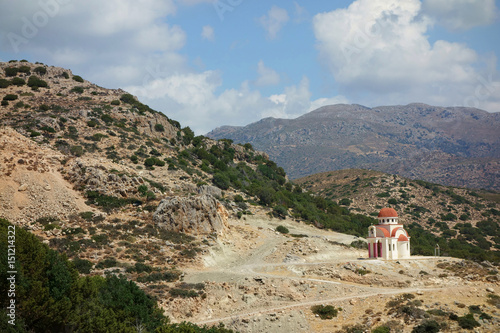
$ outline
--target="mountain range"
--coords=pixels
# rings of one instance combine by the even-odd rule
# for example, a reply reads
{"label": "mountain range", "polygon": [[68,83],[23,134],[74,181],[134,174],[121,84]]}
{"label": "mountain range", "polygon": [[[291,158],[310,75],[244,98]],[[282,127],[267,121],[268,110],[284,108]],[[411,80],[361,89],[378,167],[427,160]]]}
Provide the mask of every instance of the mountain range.
{"label": "mountain range", "polygon": [[223,126],[212,131],[206,135],[214,139],[227,138],[239,143],[251,143],[256,149],[264,151],[283,168],[292,179],[327,171],[354,168],[372,169],[415,179],[421,179],[447,185],[496,190],[500,190],[499,172],[500,144],[500,113],[489,113],[479,109],[463,107],[439,107],[416,103],[403,106],[383,106],[371,108],[359,105],[351,105],[341,104],[322,107],[295,119],[266,118],[243,127]]}

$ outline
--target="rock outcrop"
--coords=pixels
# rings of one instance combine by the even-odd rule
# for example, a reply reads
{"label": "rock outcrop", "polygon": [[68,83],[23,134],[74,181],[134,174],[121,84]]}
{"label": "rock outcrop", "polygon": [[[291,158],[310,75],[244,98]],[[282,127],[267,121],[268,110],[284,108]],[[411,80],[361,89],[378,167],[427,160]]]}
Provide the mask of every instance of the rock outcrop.
{"label": "rock outcrop", "polygon": [[216,198],[211,195],[206,194],[187,198],[179,197],[169,197],[161,201],[153,216],[153,220],[161,227],[163,227],[170,231],[181,232],[196,235],[202,235],[214,234],[219,236],[224,234],[227,228],[227,218],[228,214],[225,208]]}

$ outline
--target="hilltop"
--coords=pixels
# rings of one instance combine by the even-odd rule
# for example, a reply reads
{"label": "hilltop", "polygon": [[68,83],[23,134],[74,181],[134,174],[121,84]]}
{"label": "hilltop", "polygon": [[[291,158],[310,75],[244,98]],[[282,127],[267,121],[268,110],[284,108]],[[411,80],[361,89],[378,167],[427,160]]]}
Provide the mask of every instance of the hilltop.
{"label": "hilltop", "polygon": [[243,127],[225,126],[214,130],[206,135],[214,139],[227,138],[239,142],[249,142],[257,149],[264,151],[274,160],[286,170],[290,177],[294,179],[321,172],[353,168],[373,169],[414,179],[420,179],[445,185],[500,190],[500,184],[498,179],[500,151],[500,113],[489,113],[480,109],[461,107],[439,107],[422,104],[411,104],[404,106],[383,106],[371,108],[359,105],[338,104],[320,108],[295,119],[283,119],[267,118]]}
{"label": "hilltop", "polygon": [[[362,211],[306,190],[304,185],[289,181],[284,169],[250,144],[235,144],[229,139],[214,140],[194,133],[163,113],[151,109],[123,90],[99,87],[67,69],[22,61],[0,63],[0,220],[1,243],[6,246],[9,221],[16,225],[19,278],[18,311],[19,322],[34,330],[62,330],[89,323],[80,331],[96,332],[103,321],[122,331],[168,331],[167,316],[171,322],[191,321],[201,325],[224,322],[230,329],[214,328],[211,332],[326,332],[362,325],[365,330],[386,325],[405,332],[429,323],[455,330],[474,319],[486,331],[494,331],[500,321],[496,312],[498,279],[495,242],[491,237],[485,237],[491,248],[474,254],[476,262],[448,257],[436,258],[418,256],[426,248],[416,246],[413,259],[400,262],[368,261],[364,238],[376,207]],[[310,307],[331,303],[339,313],[332,321],[322,321]],[[477,212],[493,215],[495,207],[467,196],[471,203],[487,205],[470,209],[476,227]],[[1,261],[3,278],[8,269],[4,255]],[[8,290],[6,277],[1,279],[0,290]]]}

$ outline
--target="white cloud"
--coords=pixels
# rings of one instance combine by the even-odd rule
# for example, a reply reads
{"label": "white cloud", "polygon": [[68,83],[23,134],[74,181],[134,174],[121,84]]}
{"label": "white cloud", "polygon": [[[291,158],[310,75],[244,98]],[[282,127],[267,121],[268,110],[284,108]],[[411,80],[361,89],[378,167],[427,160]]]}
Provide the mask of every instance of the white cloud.
{"label": "white cloud", "polygon": [[294,2],[295,12],[295,16],[294,21],[298,23],[299,23],[305,20],[309,17],[309,13],[308,13],[306,8],[302,7],[295,1]]}
{"label": "white cloud", "polygon": [[259,75],[258,79],[255,81],[255,85],[258,86],[264,86],[275,85],[279,83],[280,81],[280,76],[277,72],[272,69],[265,66],[263,61],[262,60],[258,62],[258,67],[257,71]]}
{"label": "white cloud", "polygon": [[203,36],[201,37],[210,41],[214,41],[215,40],[215,36],[213,27],[209,25],[205,25],[207,26],[203,26],[201,36]]}
{"label": "white cloud", "polygon": [[236,125],[245,125],[265,117],[294,118],[323,105],[330,103],[347,103],[345,97],[325,98],[310,102],[309,80],[304,77],[298,85],[286,87],[282,94],[274,95],[268,97],[264,96],[257,90],[252,90],[248,81],[244,81],[238,89],[227,89],[217,94],[217,90],[222,84],[220,73],[213,71],[206,71],[202,73],[194,73],[170,76],[153,80],[142,86],[129,86],[124,89],[139,97],[143,102],[158,110],[165,110],[168,116],[181,122],[182,126],[189,126],[198,134],[203,134],[223,124]]}
{"label": "white cloud", "polygon": [[272,39],[276,38],[278,33],[289,20],[288,12],[284,9],[276,6],[273,6],[269,11],[267,15],[262,16],[259,20],[259,23],[264,27],[267,32],[268,38]]}
{"label": "white cloud", "polygon": [[[400,1],[396,0],[357,0],[346,9],[342,9],[316,15],[313,21],[315,34],[321,58],[324,64],[331,72],[343,91],[358,102],[369,105],[420,102],[441,105],[464,105],[464,96],[474,95],[474,90],[478,84],[479,68],[485,64],[476,52],[466,45],[440,40],[431,45],[426,34],[433,21],[421,13],[421,2],[417,0]],[[482,106],[485,101],[495,97],[491,94],[479,101],[478,106]],[[485,74],[495,72],[495,67],[490,65]],[[500,100],[496,100],[497,105],[500,106]]]}
{"label": "white cloud", "polygon": [[[0,47],[8,52],[16,53],[20,52],[30,54],[32,60],[69,68],[78,73],[85,73],[86,78],[100,85],[113,88],[119,87],[186,70],[186,58],[177,52],[185,46],[186,34],[180,26],[168,24],[167,18],[176,13],[177,8],[174,0],[111,0],[102,2],[98,0],[76,1],[65,1],[52,0],[36,1],[20,0],[7,4],[0,1],[0,30],[23,37],[23,42],[14,46],[6,35],[0,35]],[[35,24],[36,31],[27,36],[25,27],[30,24]],[[48,20],[41,25],[35,22],[34,18],[45,16]],[[156,68],[151,75],[151,67]]]}
{"label": "white cloud", "polygon": [[423,0],[423,12],[436,19],[436,24],[441,24],[451,30],[466,30],[476,26],[487,25],[493,23],[498,14],[498,10],[495,4],[495,0]]}

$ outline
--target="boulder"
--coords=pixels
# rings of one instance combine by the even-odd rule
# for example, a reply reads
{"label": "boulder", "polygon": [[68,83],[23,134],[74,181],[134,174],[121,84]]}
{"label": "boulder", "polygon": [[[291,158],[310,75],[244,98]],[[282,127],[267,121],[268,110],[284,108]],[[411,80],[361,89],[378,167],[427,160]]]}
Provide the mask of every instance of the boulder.
{"label": "boulder", "polygon": [[213,196],[218,198],[222,197],[222,190],[219,188],[214,186],[208,185],[203,185],[199,187],[198,188],[198,194],[202,195],[204,194]]}
{"label": "boulder", "polygon": [[182,232],[195,235],[206,235],[210,234],[223,235],[227,228],[227,221],[228,213],[224,207],[214,196],[205,194],[191,197],[169,197],[162,200],[153,215],[153,220],[158,226],[163,227],[169,231]]}

